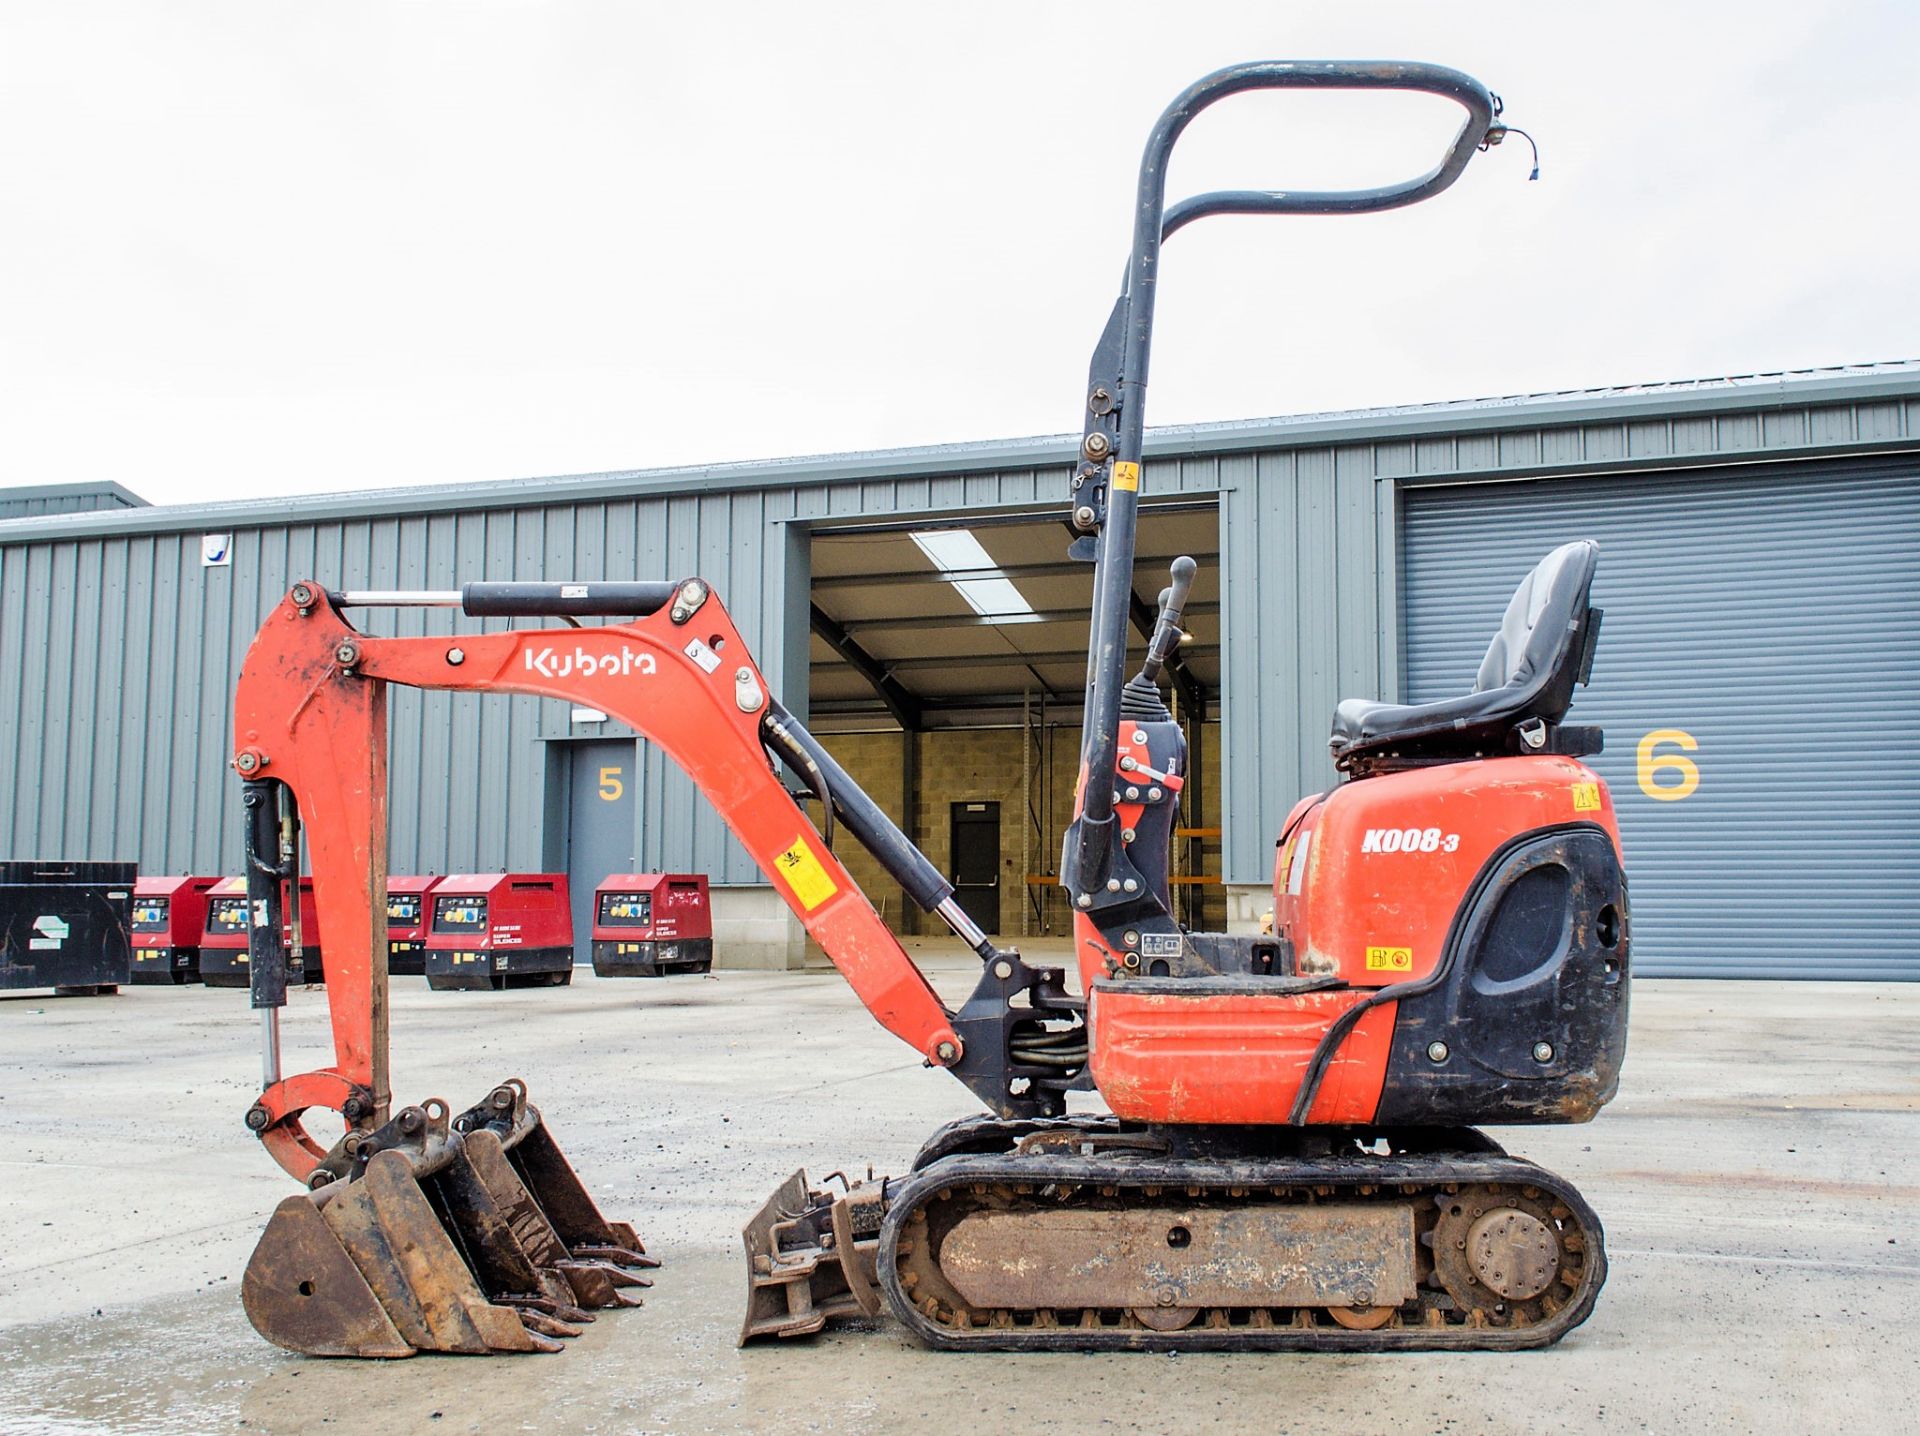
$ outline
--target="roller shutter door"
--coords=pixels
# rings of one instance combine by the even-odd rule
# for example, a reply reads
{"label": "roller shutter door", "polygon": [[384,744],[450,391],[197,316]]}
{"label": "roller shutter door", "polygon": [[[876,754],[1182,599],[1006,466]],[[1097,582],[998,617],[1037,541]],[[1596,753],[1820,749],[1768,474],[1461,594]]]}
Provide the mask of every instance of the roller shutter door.
{"label": "roller shutter door", "polygon": [[1920,720],[1920,480],[1912,460],[1875,464],[1413,488],[1401,493],[1404,690],[1408,701],[1426,701],[1466,689],[1516,582],[1553,545],[1578,537],[1602,544],[1593,600],[1605,613],[1591,687],[1578,691],[1570,721],[1602,724],[1608,751],[1591,762],[1608,781],[1618,807],[1633,902],[1636,970],[1643,975],[1920,980]]}

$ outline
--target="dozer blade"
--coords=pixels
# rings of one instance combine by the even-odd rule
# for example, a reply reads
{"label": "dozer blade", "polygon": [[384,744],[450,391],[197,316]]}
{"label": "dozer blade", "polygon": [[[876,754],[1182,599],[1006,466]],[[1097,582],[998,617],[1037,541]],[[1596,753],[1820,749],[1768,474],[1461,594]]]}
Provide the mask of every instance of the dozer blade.
{"label": "dozer blade", "polygon": [[[316,1172],[317,1190],[282,1202],[253,1254],[243,1284],[243,1304],[258,1332],[287,1349],[314,1356],[403,1357],[422,1350],[453,1353],[556,1352],[592,1318],[591,1309],[639,1305],[626,1289],[646,1284],[622,1268],[648,1262],[630,1228],[601,1219],[518,1085],[512,1082],[462,1117],[468,1130],[452,1130],[444,1102],[409,1108],[373,1133],[349,1133]],[[584,1230],[596,1240],[571,1247],[509,1153],[531,1137],[540,1161],[564,1171],[570,1182],[557,1185],[569,1230]],[[500,1119],[467,1122],[483,1110]]]}
{"label": "dozer blade", "polygon": [[826,1190],[810,1190],[804,1168],[784,1180],[742,1231],[748,1270],[748,1307],[738,1344],[765,1337],[793,1337],[818,1333],[831,1322],[878,1316],[882,1299],[875,1283],[875,1255],[883,1207],[884,1181],[856,1184],[837,1197]]}

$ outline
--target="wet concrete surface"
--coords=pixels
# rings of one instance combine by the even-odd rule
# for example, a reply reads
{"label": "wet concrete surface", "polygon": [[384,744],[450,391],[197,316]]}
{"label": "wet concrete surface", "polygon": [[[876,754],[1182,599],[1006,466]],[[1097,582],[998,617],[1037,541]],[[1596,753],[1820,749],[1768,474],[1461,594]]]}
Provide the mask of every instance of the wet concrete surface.
{"label": "wet concrete surface", "polygon": [[[744,1293],[738,1226],[793,1167],[901,1170],[931,1128],[974,1109],[958,1083],[919,1067],[830,974],[727,974],[649,982],[577,978],[574,987],[502,994],[428,993],[420,979],[395,979],[395,1090],[402,1101],[441,1095],[464,1107],[505,1075],[521,1075],[607,1213],[634,1221],[664,1264],[641,1310],[605,1315],[560,1356],[360,1363],[298,1359],[260,1341],[239,1309],[239,1273],[273,1205],[291,1189],[240,1123],[258,1078],[254,1020],[242,992],[140,988],[105,999],[12,998],[0,1006],[0,1433],[272,1431],[429,1432],[1229,1432],[1920,1431],[1920,988],[1871,985],[1641,982],[1622,1096],[1590,1127],[1497,1131],[1498,1137],[1578,1184],[1606,1223],[1612,1274],[1591,1320],[1553,1350],[1513,1356],[966,1356],[923,1352],[885,1322],[804,1342],[735,1348]],[[285,1021],[289,1071],[324,1062],[324,995],[295,991]],[[966,961],[935,956],[933,978],[950,1001],[970,985]]]}

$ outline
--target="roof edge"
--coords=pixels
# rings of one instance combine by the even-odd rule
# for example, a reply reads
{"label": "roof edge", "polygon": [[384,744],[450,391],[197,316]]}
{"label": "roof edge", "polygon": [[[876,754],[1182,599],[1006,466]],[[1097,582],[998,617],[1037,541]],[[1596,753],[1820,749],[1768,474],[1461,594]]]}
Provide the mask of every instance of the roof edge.
{"label": "roof edge", "polygon": [[[116,484],[50,486],[34,492],[114,489],[138,507],[0,520],[0,543],[162,532],[216,531],[416,514],[426,510],[471,511],[658,496],[688,492],[802,486],[885,477],[929,477],[1022,468],[1069,468],[1077,454],[1077,435],[1064,434],[764,460],[292,496],[179,505],[152,505]],[[1296,448],[1660,418],[1683,414],[1722,414],[1920,397],[1920,360],[1884,366],[1859,366],[1856,372],[1817,370],[1642,387],[1527,395],[1148,429],[1145,452],[1148,459]]]}
{"label": "roof edge", "polygon": [[80,481],[76,482],[13,486],[0,486],[0,503],[24,500],[75,495],[111,495],[128,508],[147,508],[156,507],[146,499],[117,482],[111,481]]}

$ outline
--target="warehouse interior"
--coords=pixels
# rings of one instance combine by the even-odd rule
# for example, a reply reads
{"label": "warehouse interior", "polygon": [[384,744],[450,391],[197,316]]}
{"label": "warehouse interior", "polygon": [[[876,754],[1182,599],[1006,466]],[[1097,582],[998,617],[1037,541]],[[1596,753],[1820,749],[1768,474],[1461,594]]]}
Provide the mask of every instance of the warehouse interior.
{"label": "warehouse interior", "polygon": [[[1092,568],[1066,556],[1071,534],[1057,514],[1000,517],[944,526],[923,521],[814,529],[810,616],[810,722],[847,768],[955,883],[958,899],[988,931],[1019,937],[1064,935],[1068,926],[1064,898],[1054,879],[1062,835],[1073,809]],[[1142,511],[1129,663],[1137,666],[1156,612],[1160,579],[1175,556],[1190,555],[1200,564],[1171,676],[1172,707],[1187,731],[1192,765],[1173,860],[1176,905],[1193,926],[1224,921],[1218,796],[1221,620],[1218,505],[1191,502]],[[909,936],[923,929],[901,891],[855,843],[837,849],[895,931]]]}

